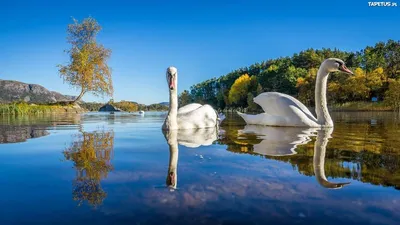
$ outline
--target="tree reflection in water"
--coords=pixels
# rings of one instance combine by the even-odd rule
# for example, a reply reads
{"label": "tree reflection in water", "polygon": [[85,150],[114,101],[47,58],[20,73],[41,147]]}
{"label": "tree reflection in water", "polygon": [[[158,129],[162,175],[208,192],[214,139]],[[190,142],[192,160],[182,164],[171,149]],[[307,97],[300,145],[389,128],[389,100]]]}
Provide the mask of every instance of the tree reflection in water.
{"label": "tree reflection in water", "polygon": [[113,167],[110,160],[113,158],[114,138],[114,131],[96,131],[94,132],[83,132],[77,135],[76,138],[67,149],[63,151],[64,156],[66,160],[74,161],[74,167],[76,170],[76,177],[73,183],[73,200],[78,201],[78,205],[82,205],[85,200],[91,205],[95,207],[101,204],[107,195],[105,191],[102,188],[100,183],[102,179],[106,178],[109,172],[113,170]]}

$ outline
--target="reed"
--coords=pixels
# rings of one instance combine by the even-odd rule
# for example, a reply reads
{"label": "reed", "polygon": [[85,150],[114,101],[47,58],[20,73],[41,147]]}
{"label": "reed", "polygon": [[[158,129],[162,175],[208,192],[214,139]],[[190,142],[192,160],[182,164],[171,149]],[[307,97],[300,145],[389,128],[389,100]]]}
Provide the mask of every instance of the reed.
{"label": "reed", "polygon": [[5,115],[35,115],[48,113],[57,112],[66,107],[72,107],[72,104],[71,106],[58,104],[30,104],[23,102],[15,102],[17,103],[1,104],[0,105],[0,114]]}

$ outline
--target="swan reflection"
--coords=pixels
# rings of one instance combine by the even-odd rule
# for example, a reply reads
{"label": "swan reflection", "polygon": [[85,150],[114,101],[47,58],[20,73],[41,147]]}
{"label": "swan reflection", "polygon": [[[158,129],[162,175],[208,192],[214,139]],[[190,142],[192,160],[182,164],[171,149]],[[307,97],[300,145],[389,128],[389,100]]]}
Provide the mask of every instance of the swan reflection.
{"label": "swan reflection", "polygon": [[[326,147],[333,131],[333,128],[307,128],[271,127],[255,125],[246,125],[244,129],[238,131],[238,138],[241,144],[247,144],[246,141],[248,142],[253,145],[253,151],[259,154],[269,156],[287,156],[297,154],[296,149],[299,145],[304,145],[311,141],[311,137],[316,136],[316,140],[314,144],[314,148],[313,165],[315,177],[320,185],[326,188],[335,189],[341,188],[350,183],[333,183],[328,181],[325,174],[325,159]],[[254,135],[262,142],[256,143],[250,143],[255,141],[246,140],[246,135]]]}
{"label": "swan reflection", "polygon": [[317,180],[320,185],[326,188],[335,189],[339,189],[348,184],[350,184],[350,182],[338,183],[329,182],[326,177],[325,172],[325,159],[326,147],[333,131],[333,128],[328,128],[324,129],[318,130],[316,140],[314,146],[314,152],[313,161],[314,173]]}
{"label": "swan reflection", "polygon": [[214,141],[218,139],[218,128],[205,128],[203,129],[195,129],[179,130],[175,130],[163,131],[164,136],[169,146],[169,150],[170,154],[168,171],[166,180],[166,184],[169,188],[176,189],[177,187],[177,169],[179,150],[178,145],[182,145],[186,147],[192,148],[196,148],[202,146],[207,146],[212,145]]}
{"label": "swan reflection", "polygon": [[262,155],[275,156],[281,156],[297,154],[295,150],[298,145],[302,145],[307,143],[311,141],[311,136],[315,136],[316,128],[306,128],[308,129],[293,127],[274,127],[254,125],[246,125],[244,129],[238,131],[240,137],[249,134],[256,135],[261,142],[253,145],[254,151],[255,152]]}

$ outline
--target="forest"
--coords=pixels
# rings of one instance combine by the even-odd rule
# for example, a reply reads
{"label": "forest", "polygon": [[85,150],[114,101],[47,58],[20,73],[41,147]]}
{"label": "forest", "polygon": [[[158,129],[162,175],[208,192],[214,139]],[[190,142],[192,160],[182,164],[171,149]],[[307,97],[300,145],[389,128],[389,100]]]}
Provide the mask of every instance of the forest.
{"label": "forest", "polygon": [[285,93],[295,97],[308,106],[314,106],[314,96],[315,80],[318,69],[324,59],[332,57],[339,58],[345,61],[347,67],[355,73],[351,76],[340,72],[331,73],[328,84],[328,94],[329,104],[342,104],[350,102],[368,102],[375,101],[384,103],[394,110],[400,110],[400,41],[389,40],[385,42],[379,42],[372,46],[368,46],[359,51],[350,52],[327,48],[319,49],[308,49],[295,54],[290,57],[283,57],[275,59],[271,59],[253,64],[247,67],[237,69],[218,78],[213,78],[191,86],[189,90],[184,90],[179,96],[179,102],[180,106],[193,102],[211,105],[219,110],[245,108],[250,111],[255,111],[260,108],[251,100],[260,93],[273,91]]}
{"label": "forest", "polygon": [[[108,103],[126,112],[134,112],[143,110],[144,111],[167,111],[168,109],[168,105],[163,104],[159,103],[147,105],[138,103],[137,102],[127,101],[113,102],[115,101],[111,100]],[[104,104],[105,103],[87,102],[82,102],[84,103],[80,103],[80,106],[85,109],[89,111],[99,111],[99,110]]]}

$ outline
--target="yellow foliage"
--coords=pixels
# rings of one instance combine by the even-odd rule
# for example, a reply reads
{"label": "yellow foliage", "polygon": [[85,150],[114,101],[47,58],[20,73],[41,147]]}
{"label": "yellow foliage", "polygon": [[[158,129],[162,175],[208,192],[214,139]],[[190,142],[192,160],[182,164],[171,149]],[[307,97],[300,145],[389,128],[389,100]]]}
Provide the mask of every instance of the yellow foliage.
{"label": "yellow foliage", "polygon": [[270,66],[269,66],[267,70],[269,71],[267,72],[276,72],[278,70],[278,66],[276,65],[272,65]]}
{"label": "yellow foliage", "polygon": [[138,111],[138,105],[132,102],[126,101],[120,101],[122,102],[113,103],[113,105],[114,105],[118,108],[122,109],[124,111],[131,112]]}
{"label": "yellow foliage", "polygon": [[308,72],[306,76],[307,77],[299,77],[297,80],[296,87],[298,90],[298,98],[299,100],[307,105],[311,105],[312,104],[314,100],[315,86],[315,81],[317,72],[317,68],[311,68]]}
{"label": "yellow foliage", "polygon": [[236,79],[229,92],[228,99],[230,104],[234,103],[237,103],[241,101],[246,100],[251,80],[250,76],[247,74],[245,74]]}
{"label": "yellow foliage", "polygon": [[384,72],[383,68],[379,67],[378,68],[374,70],[370,73],[367,76],[367,86],[371,88],[373,90],[375,90],[381,87],[386,80],[387,78],[386,74],[384,74]]}
{"label": "yellow foliage", "polygon": [[350,96],[352,96],[357,99],[357,98],[363,100],[367,98],[369,94],[370,90],[370,89],[366,84],[367,79],[365,71],[364,72],[361,68],[357,68],[354,70],[354,74],[353,76],[349,76],[346,80],[346,82],[343,86],[345,92]]}
{"label": "yellow foliage", "polygon": [[389,87],[387,91],[385,93],[385,103],[391,106],[393,110],[399,110],[400,112],[400,79],[396,80],[394,79],[390,79],[389,82]]}
{"label": "yellow foliage", "polygon": [[87,18],[80,24],[74,19],[75,23],[68,26],[68,39],[72,46],[68,52],[70,57],[70,63],[67,65],[59,65],[59,72],[64,81],[75,87],[80,89],[81,93],[75,101],[79,101],[82,96],[87,92],[91,92],[96,95],[102,95],[104,94],[112,96],[113,92],[113,88],[111,74],[111,69],[108,67],[107,62],[111,54],[111,50],[104,47],[96,42],[95,36],[101,28],[99,24],[92,18]]}

